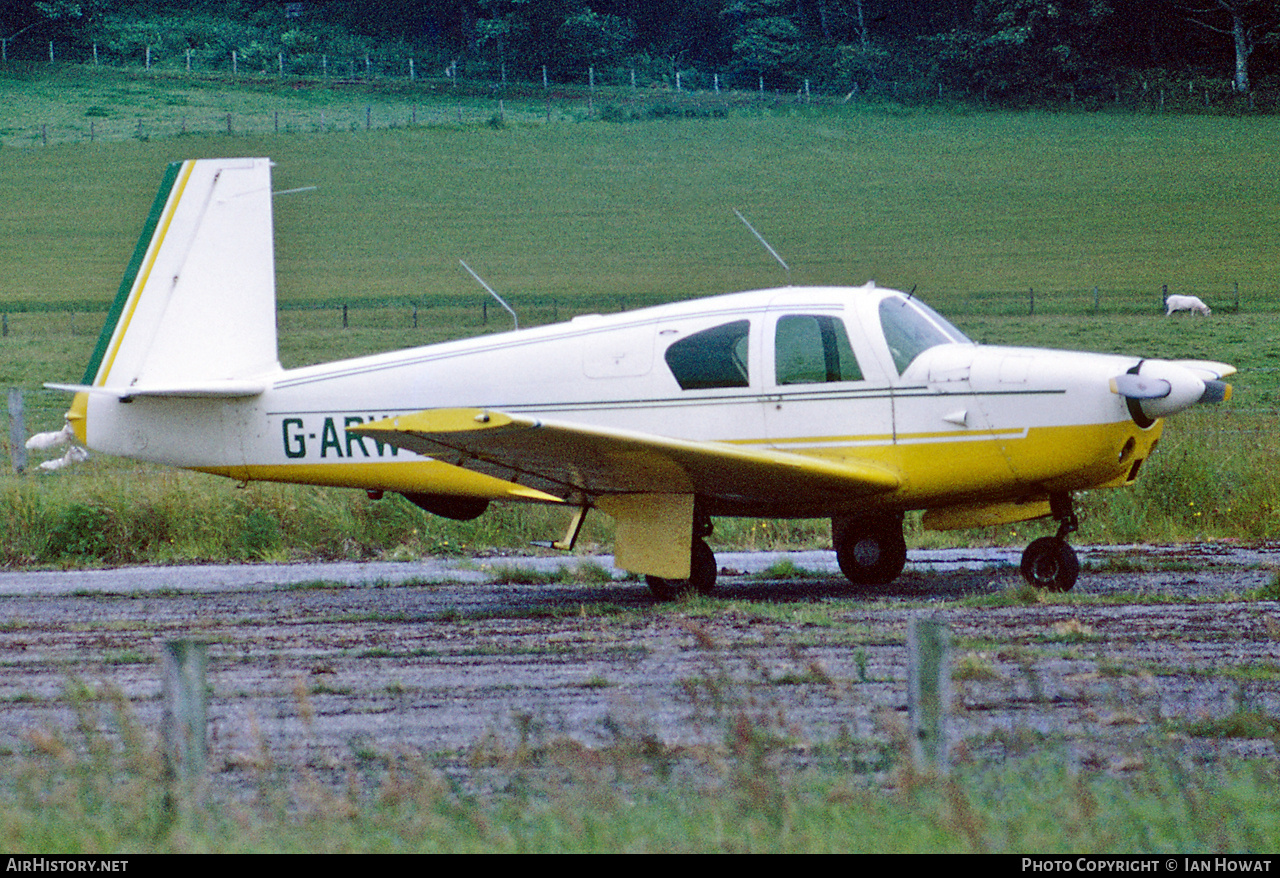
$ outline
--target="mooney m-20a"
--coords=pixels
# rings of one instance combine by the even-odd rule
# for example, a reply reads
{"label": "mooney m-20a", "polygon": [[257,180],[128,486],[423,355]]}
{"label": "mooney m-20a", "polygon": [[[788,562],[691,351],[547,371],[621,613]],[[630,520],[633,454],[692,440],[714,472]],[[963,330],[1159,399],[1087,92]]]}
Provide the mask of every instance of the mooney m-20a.
{"label": "mooney m-20a", "polygon": [[977,345],[915,297],[875,286],[770,289],[732,294],[286,370],[278,364],[270,164],[265,158],[175,162],[169,167],[82,384],[53,386],[75,392],[65,434],[92,450],[230,477],[398,492],[428,512],[459,519],[480,515],[492,501],[563,504],[575,513],[559,547],[570,547],[588,510],[599,509],[616,519],[615,558],[618,567],[644,575],[657,597],[713,587],[718,567],[706,541],[714,516],[830,518],[839,567],[854,584],[887,583],[905,564],[904,512],[922,509],[926,528],[966,528],[1053,516],[1058,535],[1035,540],[1024,553],[1022,571],[1031,583],[1058,590],[1072,587],[1080,565],[1066,538],[1076,527],[1072,492],[1131,484],[1157,444],[1165,415],[1230,396],[1227,364]]}

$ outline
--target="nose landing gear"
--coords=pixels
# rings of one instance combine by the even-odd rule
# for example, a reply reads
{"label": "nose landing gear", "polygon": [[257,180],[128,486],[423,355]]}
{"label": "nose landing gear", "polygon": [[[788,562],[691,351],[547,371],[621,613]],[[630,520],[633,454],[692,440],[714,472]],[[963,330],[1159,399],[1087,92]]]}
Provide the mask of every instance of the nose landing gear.
{"label": "nose landing gear", "polygon": [[1027,547],[1022,556],[1020,568],[1024,579],[1033,586],[1051,591],[1065,592],[1073,587],[1078,577],[1080,567],[1077,553],[1066,541],[1066,537],[1078,529],[1078,519],[1074,511],[1071,495],[1065,493],[1050,495],[1051,514],[1060,523],[1056,536],[1036,539]]}

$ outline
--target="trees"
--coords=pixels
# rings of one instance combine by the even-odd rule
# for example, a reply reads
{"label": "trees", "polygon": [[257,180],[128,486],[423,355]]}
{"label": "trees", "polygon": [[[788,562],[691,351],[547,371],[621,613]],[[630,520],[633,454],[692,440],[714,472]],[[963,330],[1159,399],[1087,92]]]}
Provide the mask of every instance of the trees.
{"label": "trees", "polygon": [[1232,40],[1234,55],[1234,67],[1233,86],[1237,92],[1245,93],[1250,91],[1249,65],[1251,56],[1260,42],[1274,42],[1280,35],[1280,9],[1274,0],[1208,0],[1187,8],[1189,19],[1204,28],[1217,33],[1229,35]]}
{"label": "trees", "polygon": [[968,90],[1015,97],[1055,89],[1068,89],[1105,68],[1105,59],[1099,56],[1103,29],[1113,22],[1114,9],[1102,0],[979,0],[974,6],[974,16],[966,26],[935,37],[940,71],[954,83]]}
{"label": "trees", "polygon": [[91,43],[118,57],[134,57],[142,46],[203,51],[212,59],[243,49],[240,58],[313,54],[341,57],[386,51],[443,67],[456,60],[470,65],[470,74],[539,79],[543,65],[555,79],[582,81],[589,66],[602,73],[632,68],[644,75],[673,79],[676,72],[705,74],[739,73],[735,86],[753,88],[760,79],[773,88],[796,89],[807,79],[818,89],[846,92],[915,82],[924,93],[945,85],[946,91],[1016,102],[1069,97],[1084,89],[1103,94],[1136,77],[1231,74],[1233,88],[1243,93],[1276,72],[1280,39],[1280,0],[912,0],[556,0],[392,0],[371,4],[321,0],[0,0],[0,31],[11,59],[47,59],[49,40],[85,52]]}

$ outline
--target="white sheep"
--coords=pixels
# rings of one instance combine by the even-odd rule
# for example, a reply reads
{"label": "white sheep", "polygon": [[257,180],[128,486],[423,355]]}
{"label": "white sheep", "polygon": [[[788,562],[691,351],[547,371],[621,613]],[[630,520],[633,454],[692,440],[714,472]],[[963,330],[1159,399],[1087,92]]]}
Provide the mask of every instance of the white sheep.
{"label": "white sheep", "polygon": [[1166,316],[1172,315],[1176,311],[1184,310],[1208,316],[1212,313],[1210,309],[1199,297],[1185,295],[1169,295],[1166,299]]}

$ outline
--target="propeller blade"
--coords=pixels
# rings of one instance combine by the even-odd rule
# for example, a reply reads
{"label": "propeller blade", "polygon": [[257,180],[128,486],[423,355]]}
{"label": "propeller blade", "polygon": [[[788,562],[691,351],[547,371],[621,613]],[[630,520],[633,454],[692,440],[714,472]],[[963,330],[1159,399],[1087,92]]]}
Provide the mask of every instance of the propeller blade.
{"label": "propeller blade", "polygon": [[1126,373],[1112,378],[1110,384],[1112,392],[1129,399],[1161,399],[1166,397],[1172,392],[1172,386],[1169,381],[1159,378],[1146,377],[1136,374]]}

